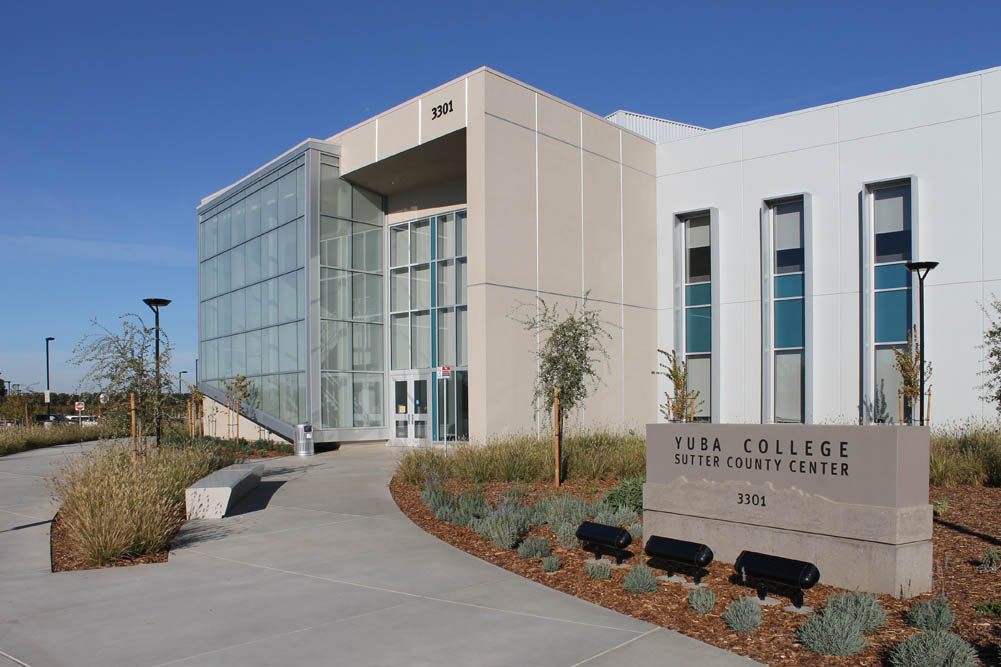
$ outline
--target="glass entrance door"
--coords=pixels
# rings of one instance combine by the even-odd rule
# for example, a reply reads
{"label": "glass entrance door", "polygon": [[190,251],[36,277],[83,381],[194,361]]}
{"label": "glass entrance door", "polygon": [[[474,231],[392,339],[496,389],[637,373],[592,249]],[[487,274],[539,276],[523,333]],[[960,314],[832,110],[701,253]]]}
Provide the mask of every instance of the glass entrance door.
{"label": "glass entrance door", "polygon": [[437,375],[437,400],[436,404],[437,424],[436,440],[447,443],[468,440],[468,371],[452,369],[448,376]]}
{"label": "glass entrance door", "polygon": [[429,444],[432,435],[429,421],[430,415],[430,391],[431,377],[429,372],[412,371],[407,373],[394,373],[391,377],[393,385],[394,406],[392,419],[394,431],[392,444],[397,445],[416,446]]}

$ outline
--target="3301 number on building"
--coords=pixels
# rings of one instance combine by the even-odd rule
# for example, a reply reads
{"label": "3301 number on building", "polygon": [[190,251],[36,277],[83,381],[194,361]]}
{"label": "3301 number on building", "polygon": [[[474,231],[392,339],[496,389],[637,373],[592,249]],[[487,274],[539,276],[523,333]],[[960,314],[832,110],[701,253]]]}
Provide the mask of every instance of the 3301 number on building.
{"label": "3301 number on building", "polygon": [[454,111],[453,106],[453,101],[450,100],[446,102],[432,107],[432,121]]}

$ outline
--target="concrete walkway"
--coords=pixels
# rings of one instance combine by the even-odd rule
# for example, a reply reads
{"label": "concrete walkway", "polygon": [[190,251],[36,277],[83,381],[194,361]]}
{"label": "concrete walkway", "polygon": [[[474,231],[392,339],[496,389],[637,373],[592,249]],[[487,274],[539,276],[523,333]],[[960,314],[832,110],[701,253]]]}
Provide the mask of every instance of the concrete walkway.
{"label": "concrete walkway", "polygon": [[49,521],[56,509],[43,482],[62,458],[83,449],[79,444],[0,457],[0,664],[42,666],[77,665],[435,665],[620,665],[642,661],[662,665],[750,665],[750,661],[667,630],[613,612],[527,580],[461,552],[416,528],[396,507],[387,489],[397,452],[383,446],[349,446],[308,459],[270,459],[261,487],[242,501],[231,518],[188,522],[166,564],[51,574],[49,570]]}

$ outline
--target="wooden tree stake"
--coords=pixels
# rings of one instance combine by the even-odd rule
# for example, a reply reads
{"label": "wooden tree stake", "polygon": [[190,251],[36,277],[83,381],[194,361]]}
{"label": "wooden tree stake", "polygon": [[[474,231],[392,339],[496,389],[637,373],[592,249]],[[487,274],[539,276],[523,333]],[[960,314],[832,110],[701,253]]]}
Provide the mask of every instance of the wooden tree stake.
{"label": "wooden tree stake", "polygon": [[559,400],[559,388],[554,386],[554,396],[553,411],[554,417],[555,473],[555,485],[558,489],[561,484],[561,426]]}
{"label": "wooden tree stake", "polygon": [[136,459],[137,447],[135,413],[135,400],[134,393],[130,393],[130,404],[131,426],[132,454],[133,463]]}

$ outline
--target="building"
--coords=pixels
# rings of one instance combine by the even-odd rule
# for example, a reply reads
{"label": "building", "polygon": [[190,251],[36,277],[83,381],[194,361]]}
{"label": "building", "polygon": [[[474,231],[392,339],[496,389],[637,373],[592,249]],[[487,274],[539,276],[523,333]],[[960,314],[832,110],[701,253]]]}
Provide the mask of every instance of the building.
{"label": "building", "polygon": [[981,305],[1001,290],[1001,264],[990,259],[1001,244],[1001,67],[712,130],[619,110],[604,119],[488,68],[481,68],[323,140],[306,140],[236,183],[204,199],[199,207],[200,385],[213,401],[226,403],[225,379],[241,374],[252,379],[246,418],[288,438],[296,423],[311,423],[318,442],[377,441],[419,444],[540,428],[531,402],[537,340],[518,321],[518,313],[534,312],[536,297],[569,308],[586,294],[611,333],[604,381],[573,419],[582,424],[633,428],[658,419],[667,381],[653,374],[660,348],[682,352],[700,400],[694,417],[721,422],[835,422],[898,421],[901,411],[891,349],[903,345],[917,318],[917,286],[902,264],[910,259],[941,262],[926,280],[926,356],[932,363],[932,422],[989,416],[994,409],[979,400],[985,320]]}

